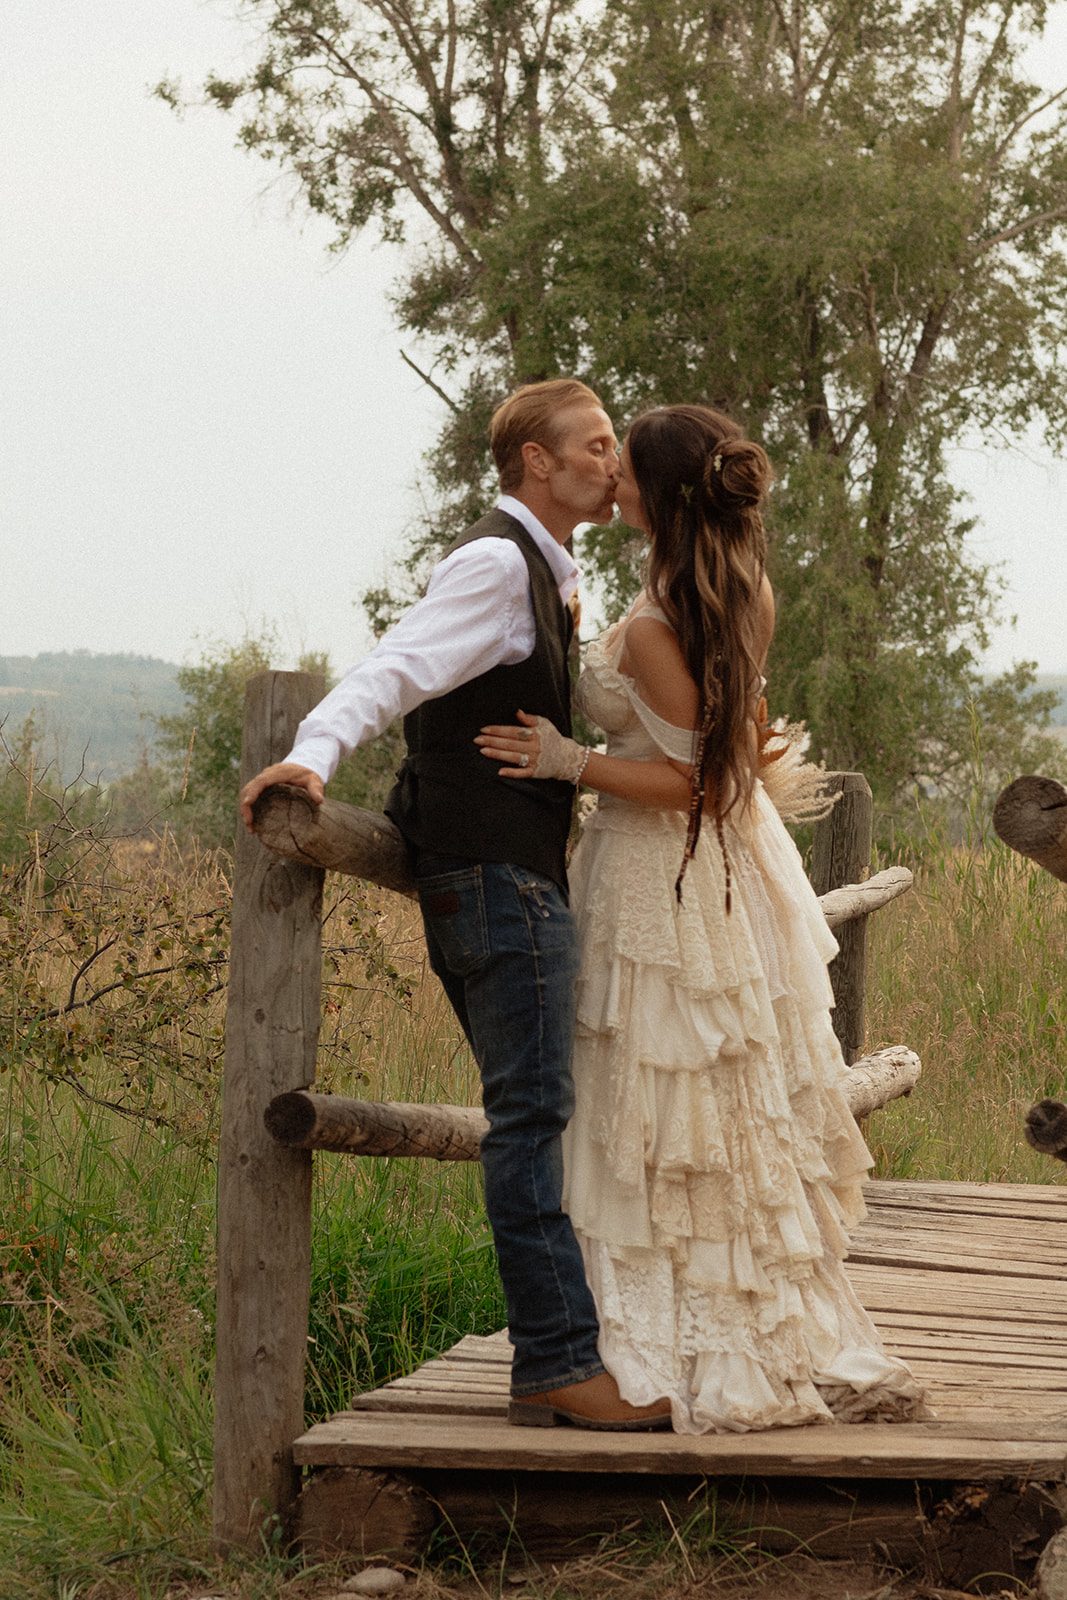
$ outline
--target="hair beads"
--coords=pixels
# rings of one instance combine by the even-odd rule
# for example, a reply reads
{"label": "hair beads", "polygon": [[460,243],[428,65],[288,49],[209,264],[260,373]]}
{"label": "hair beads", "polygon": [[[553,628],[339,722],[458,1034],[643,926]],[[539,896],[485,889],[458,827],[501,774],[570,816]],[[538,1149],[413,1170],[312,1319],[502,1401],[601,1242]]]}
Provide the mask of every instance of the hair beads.
{"label": "hair beads", "polygon": [[[704,750],[714,717],[713,708],[709,706],[705,711],[698,739],[691,789],[686,840],[683,858],[675,886],[676,899],[679,905],[683,904],[682,884],[688,865],[694,854],[700,836],[706,788],[704,765]],[[716,813],[715,822],[725,873],[725,909],[728,916],[731,911],[731,869],[725,841],[722,816]]]}

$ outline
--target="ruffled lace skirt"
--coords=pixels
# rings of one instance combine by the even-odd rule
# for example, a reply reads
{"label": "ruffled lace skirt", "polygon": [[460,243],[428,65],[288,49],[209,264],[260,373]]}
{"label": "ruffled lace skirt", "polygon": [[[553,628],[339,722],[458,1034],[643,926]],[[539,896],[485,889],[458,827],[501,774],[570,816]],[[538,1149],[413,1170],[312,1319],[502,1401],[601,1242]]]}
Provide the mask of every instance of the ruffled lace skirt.
{"label": "ruffled lace skirt", "polygon": [[684,845],[684,817],[604,800],[584,830],[569,873],[582,950],[575,1059],[576,1111],[565,1137],[566,1205],[575,1226],[601,1319],[601,1355],[626,1400],[642,1405],[668,1393],[676,1432],[737,1431],[836,1420],[896,1419],[921,1413],[921,1389],[904,1365],[889,1359],[842,1271],[848,1229],[864,1215],[861,1185],[871,1159],[839,1087],[845,1068],[828,1014],[832,998],[825,966],[837,950],[791,839],[760,789],[750,815],[725,830],[732,877],[732,912],[725,913],[725,874],[715,830],[707,827],[684,881],[684,906],[675,906],[674,885]]}

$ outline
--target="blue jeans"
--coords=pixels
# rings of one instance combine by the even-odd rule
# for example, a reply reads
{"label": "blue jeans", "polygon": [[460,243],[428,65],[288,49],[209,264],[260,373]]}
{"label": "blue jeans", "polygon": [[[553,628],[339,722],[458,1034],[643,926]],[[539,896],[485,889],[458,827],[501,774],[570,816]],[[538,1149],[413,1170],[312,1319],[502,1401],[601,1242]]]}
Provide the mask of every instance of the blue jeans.
{"label": "blue jeans", "polygon": [[425,857],[416,873],[431,964],[461,1023],[480,1068],[485,1112],[490,1125],[481,1145],[487,1211],[506,1297],[509,1334],[514,1348],[511,1388],[516,1397],[567,1386],[604,1371],[597,1352],[598,1319],[569,1217],[562,1210],[561,1134],[575,1108],[571,1070],[578,954],[575,924],[560,889],[543,875],[509,864]]}

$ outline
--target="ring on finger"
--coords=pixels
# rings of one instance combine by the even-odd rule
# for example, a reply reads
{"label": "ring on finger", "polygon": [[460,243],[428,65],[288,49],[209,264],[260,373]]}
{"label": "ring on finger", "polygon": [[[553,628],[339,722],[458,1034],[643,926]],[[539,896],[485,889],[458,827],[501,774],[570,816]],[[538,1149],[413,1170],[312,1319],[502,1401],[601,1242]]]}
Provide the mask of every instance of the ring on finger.
{"label": "ring on finger", "polygon": [[528,754],[524,752],[519,757],[519,766],[524,769],[528,767],[530,758]]}
{"label": "ring on finger", "polygon": [[519,731],[518,738],[526,743],[533,738],[533,729],[526,728]]}

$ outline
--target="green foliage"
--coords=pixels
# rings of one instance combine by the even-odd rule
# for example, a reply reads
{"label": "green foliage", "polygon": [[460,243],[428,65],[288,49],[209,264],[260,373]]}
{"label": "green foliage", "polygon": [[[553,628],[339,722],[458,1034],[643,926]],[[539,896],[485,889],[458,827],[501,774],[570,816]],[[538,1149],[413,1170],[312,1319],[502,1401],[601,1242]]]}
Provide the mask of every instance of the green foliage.
{"label": "green foliage", "polygon": [[[60,1593],[165,1597],[187,1575],[221,1587],[210,1548],[211,1379],[214,1291],[215,1173],[211,1154],[217,1129],[218,1075],[203,1106],[208,1136],[192,1140],[153,1113],[134,1117],[120,1111],[126,1092],[121,1062],[96,1061],[91,1099],[43,1072],[29,1053],[0,1078],[0,1420],[6,1446],[0,1464],[0,1549],[5,1595],[50,1600]],[[405,1162],[357,1163],[326,1157],[317,1161],[307,1399],[309,1420],[345,1407],[355,1386],[375,1385],[455,1343],[465,1332],[493,1332],[504,1316],[476,1168]],[[423,962],[416,910],[404,901],[387,913],[364,897],[355,906],[338,901],[326,917],[334,940],[326,975],[327,1027],[319,1081],[349,1092],[359,1082],[379,1097],[469,1102],[476,1093],[469,1054],[439,987],[416,982]],[[201,1024],[191,1010],[175,1027],[186,1036],[185,1057],[199,1049]],[[269,1572],[257,1570],[255,1593],[275,1593]],[[329,1025],[344,1029],[354,1048],[341,1053]]]}
{"label": "green foliage", "polygon": [[38,891],[49,902],[77,876],[83,862],[92,852],[94,839],[108,812],[100,788],[80,782],[64,785],[40,750],[41,723],[33,714],[9,737],[0,726],[0,884],[7,885],[9,894],[20,892],[32,874]]}
{"label": "green foliage", "polygon": [[236,799],[239,783],[245,688],[252,676],[270,669],[276,640],[269,633],[257,637],[247,636],[236,645],[210,645],[197,664],[180,667],[176,678],[186,704],[179,714],[157,718],[156,742],[173,796],[181,798],[180,826],[183,832],[195,834],[205,845],[231,848],[236,822]]}
{"label": "green foliage", "polygon": [[327,790],[331,797],[359,807],[375,811],[382,811],[406,752],[402,719],[397,719],[375,739],[364,744],[340,765]]}
{"label": "green foliage", "polygon": [[[1025,78],[1022,52],[1044,26],[1045,9],[1022,0],[863,0],[846,10],[807,0],[784,13],[774,0],[702,8],[690,0],[634,0],[594,7],[500,0],[394,7],[377,0],[246,0],[243,11],[261,32],[262,58],[243,80],[208,82],[208,99],[241,117],[241,142],[294,175],[308,206],[334,223],[339,248],[364,225],[411,246],[396,302],[402,325],[423,337],[455,394],[432,462],[441,506],[414,541],[405,579],[413,589],[427,556],[482,508],[491,489],[483,424],[493,400],[517,382],[568,371],[590,378],[619,420],[654,402],[700,398],[728,407],[767,447],[778,469],[772,575],[782,599],[771,708],[807,718],[829,764],[862,769],[885,804],[922,779],[946,788],[966,761],[971,702],[984,696],[978,665],[999,600],[998,579],[967,550],[968,524],[945,474],[944,447],[967,433],[998,440],[1038,422],[1057,446],[1067,429],[1067,394],[1058,353],[1067,333],[1067,114]],[[989,765],[1002,768],[1020,752],[1019,712],[1030,682],[1023,666],[984,697]],[[583,551],[617,608],[634,586],[633,551],[625,529],[588,534]]]}
{"label": "green foliage", "polygon": [[213,1305],[212,1164],[206,1153],[181,1144],[153,1122],[124,1123],[105,1107],[83,1107],[53,1092],[33,1072],[11,1072],[0,1088],[0,1213],[0,1423],[6,1443],[0,1467],[0,1555],[5,1567],[5,1594],[38,1597],[106,1590],[107,1570],[156,1594],[207,1550],[211,1452],[210,1373]]}
{"label": "green foliage", "polygon": [[[222,1064],[232,890],[218,855],[191,849],[183,856],[168,839],[116,840],[106,831],[111,820],[95,790],[61,791],[33,783],[31,727],[23,730],[24,768],[13,750],[0,772],[0,1075],[32,1073],[89,1104],[105,1103],[118,1115],[168,1129],[171,1137],[200,1146],[213,1137],[212,1109]],[[336,1073],[349,1082],[362,1076],[361,1059],[372,1037],[358,1013],[364,996],[382,994],[405,1016],[412,996],[410,980],[383,936],[380,898],[372,900],[363,884],[344,879],[331,882],[325,899],[323,952],[325,997],[321,1073],[328,1084]]]}
{"label": "green foliage", "polygon": [[48,818],[53,788],[46,765],[42,771],[38,765],[40,721],[31,713],[18,728],[9,731],[6,723],[0,726],[0,860],[7,864],[30,848]]}
{"label": "green foliage", "polygon": [[489,1333],[504,1325],[506,1315],[492,1241],[482,1206],[480,1170],[459,1167],[444,1182],[423,1163],[412,1161],[366,1162],[341,1171],[319,1175],[312,1257],[312,1314],[307,1406],[312,1416],[326,1416],[348,1404],[351,1395],[412,1371],[430,1353],[446,1350],[465,1330]]}
{"label": "green foliage", "polygon": [[42,794],[30,786],[27,775],[12,763],[0,775],[0,793],[22,794],[24,806],[49,806],[48,824],[7,842],[7,859],[0,864],[0,1073],[33,1074],[74,1091],[87,1104],[101,1097],[104,1078],[109,1103],[116,1112],[155,1123],[196,1144],[211,1134],[206,1108],[213,1099],[222,1052],[222,996],[228,959],[230,890],[214,859],[201,859],[192,872],[169,871],[157,851],[119,850],[105,833],[96,792]]}
{"label": "green foliage", "polygon": [[[115,798],[120,817],[134,815],[158,796],[162,784],[166,799],[163,815],[170,829],[184,839],[195,838],[200,847],[231,849],[236,822],[246,687],[252,676],[272,668],[279,652],[275,635],[268,630],[232,645],[208,645],[198,663],[180,668],[176,678],[186,703],[179,714],[157,718],[156,746],[162,759],[158,770],[146,765],[119,786]],[[369,809],[381,809],[403,754],[402,728],[396,723],[344,762],[329,790],[332,796]],[[296,670],[319,674],[327,684],[330,666],[324,654],[304,653]]]}

